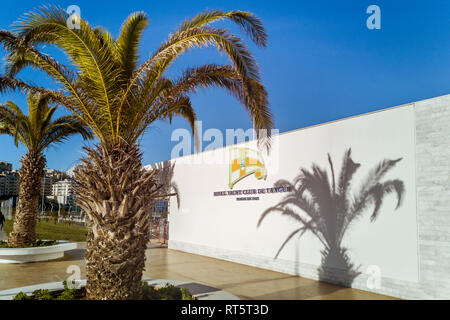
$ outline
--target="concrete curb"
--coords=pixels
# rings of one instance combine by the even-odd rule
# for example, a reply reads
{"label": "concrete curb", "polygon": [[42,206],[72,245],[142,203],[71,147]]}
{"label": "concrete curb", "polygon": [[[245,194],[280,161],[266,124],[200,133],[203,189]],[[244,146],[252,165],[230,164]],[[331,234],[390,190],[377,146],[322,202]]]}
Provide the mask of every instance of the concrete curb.
{"label": "concrete curb", "polygon": [[77,242],[59,241],[59,244],[50,246],[41,247],[19,248],[0,248],[0,263],[22,263],[44,261],[52,260],[60,258],[64,256],[64,252],[78,248]]}

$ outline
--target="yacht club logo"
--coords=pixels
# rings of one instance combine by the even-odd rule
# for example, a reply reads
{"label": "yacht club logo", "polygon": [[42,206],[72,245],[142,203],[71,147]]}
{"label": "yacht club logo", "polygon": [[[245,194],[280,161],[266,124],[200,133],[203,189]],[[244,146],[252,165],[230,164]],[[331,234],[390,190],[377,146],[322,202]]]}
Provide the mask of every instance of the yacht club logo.
{"label": "yacht club logo", "polygon": [[259,180],[261,179],[265,180],[267,176],[266,168],[262,157],[259,152],[249,148],[230,148],[229,185],[231,190],[235,184],[244,178],[250,175],[254,174],[255,178]]}

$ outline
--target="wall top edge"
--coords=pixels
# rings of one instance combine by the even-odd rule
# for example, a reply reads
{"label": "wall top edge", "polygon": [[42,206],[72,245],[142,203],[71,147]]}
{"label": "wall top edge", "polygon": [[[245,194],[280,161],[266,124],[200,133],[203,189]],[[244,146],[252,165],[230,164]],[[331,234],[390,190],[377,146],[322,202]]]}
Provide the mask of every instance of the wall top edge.
{"label": "wall top edge", "polygon": [[[432,100],[437,100],[446,97],[450,97],[450,93],[445,95],[439,96],[398,105],[368,112],[347,117],[329,121],[301,128],[291,130],[280,133],[273,136],[281,136],[318,127],[323,126],[329,125],[357,118],[364,117],[383,112],[391,111],[395,109],[406,108],[411,107],[413,108],[416,103],[419,103]],[[228,145],[223,147],[191,154],[169,159],[167,160],[145,165],[146,168],[152,165],[162,163],[168,161],[180,159],[210,152],[217,151],[221,149],[225,149],[229,147],[242,145],[250,142],[255,141],[255,139],[247,141],[238,143],[232,145]]]}

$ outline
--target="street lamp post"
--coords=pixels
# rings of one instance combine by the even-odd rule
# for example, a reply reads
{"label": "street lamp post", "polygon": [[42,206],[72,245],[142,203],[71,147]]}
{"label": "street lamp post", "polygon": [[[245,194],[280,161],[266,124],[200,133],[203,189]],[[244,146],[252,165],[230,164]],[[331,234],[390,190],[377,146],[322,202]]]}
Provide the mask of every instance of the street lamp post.
{"label": "street lamp post", "polygon": [[45,189],[45,173],[44,175],[43,182],[42,193],[42,197],[41,212],[41,216],[45,215],[44,214],[44,205]]}

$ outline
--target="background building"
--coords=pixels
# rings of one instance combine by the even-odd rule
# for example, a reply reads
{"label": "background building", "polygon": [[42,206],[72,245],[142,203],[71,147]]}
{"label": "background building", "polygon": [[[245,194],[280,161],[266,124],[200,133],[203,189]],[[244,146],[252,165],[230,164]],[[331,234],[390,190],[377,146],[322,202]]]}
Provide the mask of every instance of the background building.
{"label": "background building", "polygon": [[4,161],[0,161],[0,172],[8,171],[12,171],[12,164]]}
{"label": "background building", "polygon": [[12,164],[0,160],[0,209],[7,219],[12,219],[12,210],[16,203],[19,191],[19,176],[17,171],[12,169]]}
{"label": "background building", "polygon": [[[85,220],[80,217],[80,208],[75,205],[75,195],[73,189],[73,176],[69,173],[63,172],[52,169],[45,168],[43,177],[41,183],[41,188],[39,206],[39,210],[43,216],[48,211],[56,212],[60,213],[63,210],[70,213],[80,220],[81,223]],[[8,219],[12,219],[12,213],[18,198],[20,182],[19,174],[18,170],[12,170],[12,164],[4,161],[0,161],[0,204],[2,212],[6,215]],[[164,204],[161,204],[158,208],[158,214],[164,210]],[[165,204],[167,206],[167,201]]]}
{"label": "background building", "polygon": [[58,182],[62,180],[69,179],[69,175],[64,172],[59,171],[52,169],[47,169],[46,167],[45,171],[45,175],[42,180],[41,185],[41,196],[45,196],[46,197],[54,195],[53,192],[53,185]]}
{"label": "background building", "polygon": [[12,196],[17,197],[19,190],[19,176],[17,171],[12,169],[12,164],[2,161],[0,163],[0,197],[4,198]]}
{"label": "background building", "polygon": [[[44,199],[53,199],[58,203],[64,206],[74,206],[74,199],[72,185],[72,181],[68,173],[46,168],[44,170],[44,176],[41,182],[41,190],[40,194],[41,198],[40,202],[41,210],[44,203]],[[18,170],[12,170],[12,164],[4,161],[0,161],[0,199],[2,200],[13,199],[12,203],[15,204],[19,193],[20,179]],[[44,206],[45,210],[48,210],[47,206]]]}
{"label": "background building", "polygon": [[74,206],[74,197],[73,184],[73,180],[69,179],[63,179],[65,180],[58,181],[52,184],[52,194],[53,198],[58,202],[56,203],[66,206]]}

